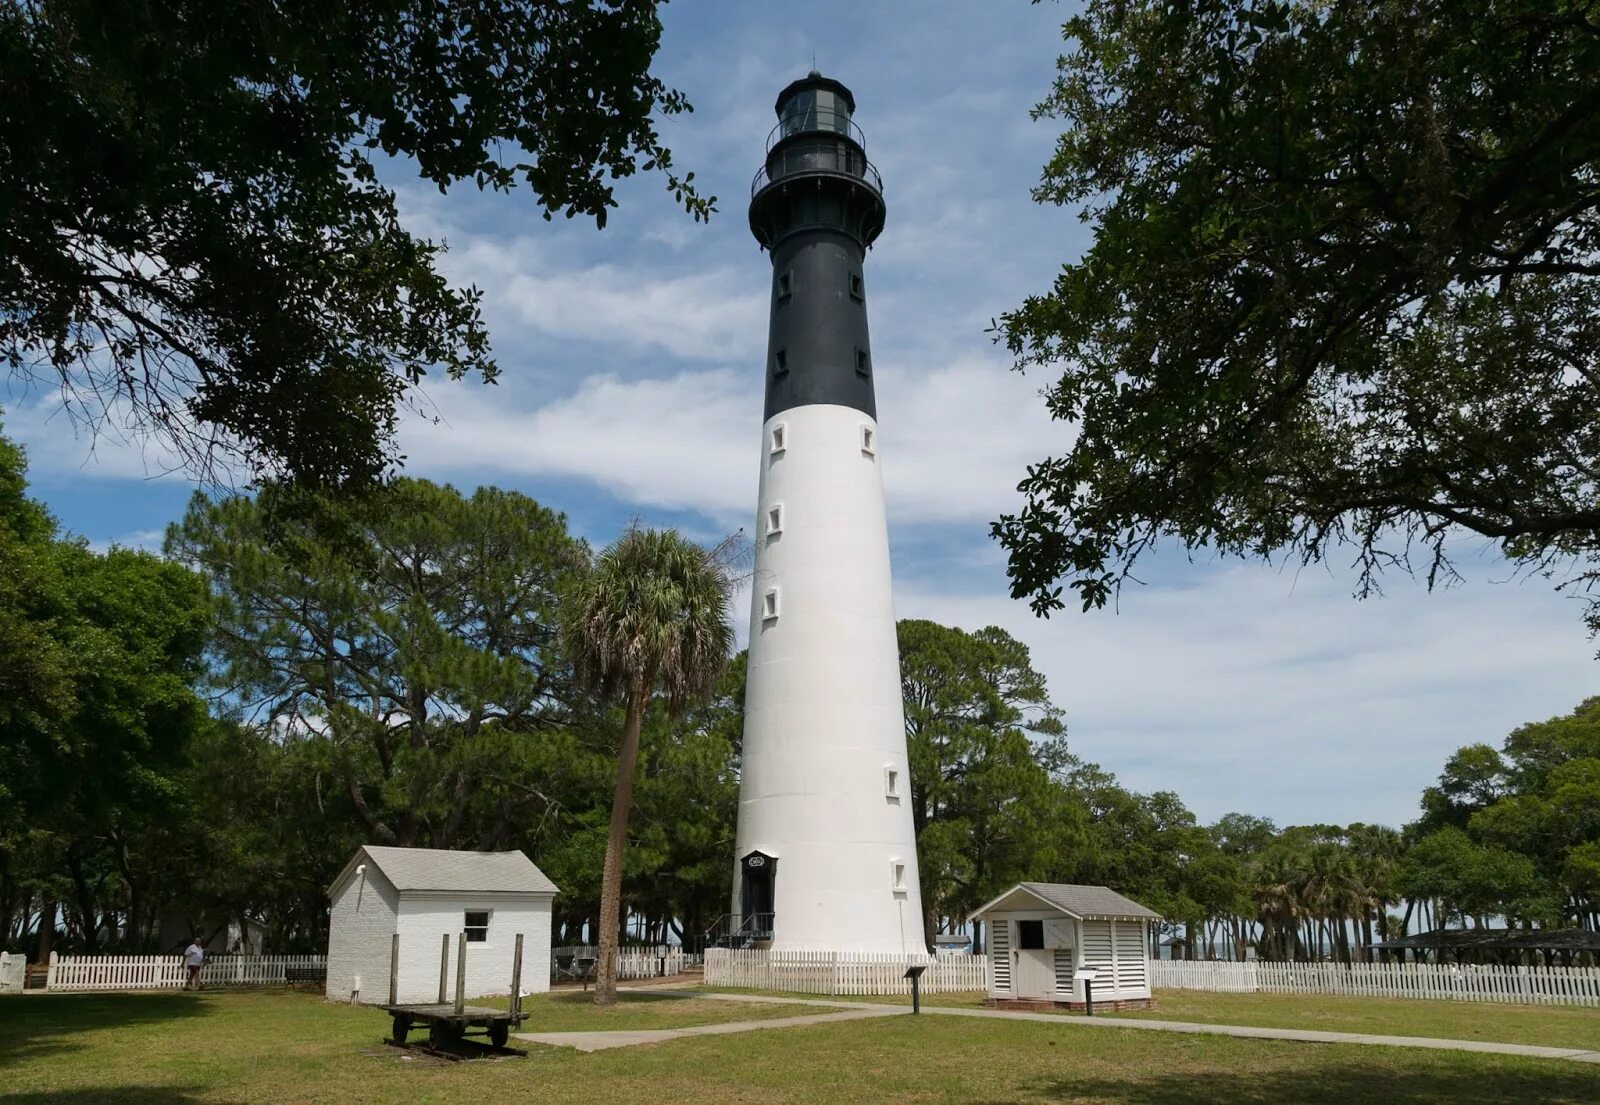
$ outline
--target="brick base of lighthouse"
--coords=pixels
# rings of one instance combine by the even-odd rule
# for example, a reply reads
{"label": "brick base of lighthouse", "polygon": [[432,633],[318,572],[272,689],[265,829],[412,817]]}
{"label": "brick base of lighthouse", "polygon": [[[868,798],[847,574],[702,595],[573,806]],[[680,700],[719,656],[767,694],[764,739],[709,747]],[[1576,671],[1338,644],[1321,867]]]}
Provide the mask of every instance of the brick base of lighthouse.
{"label": "brick base of lighthouse", "polygon": [[[1010,1011],[1083,1013],[1087,1011],[1086,1003],[1079,1001],[1057,1001],[1037,999],[1004,999],[991,997],[984,1000],[984,1007]],[[1095,1011],[1118,1012],[1154,1011],[1158,1006],[1154,997],[1138,999],[1096,1000],[1094,1004]]]}

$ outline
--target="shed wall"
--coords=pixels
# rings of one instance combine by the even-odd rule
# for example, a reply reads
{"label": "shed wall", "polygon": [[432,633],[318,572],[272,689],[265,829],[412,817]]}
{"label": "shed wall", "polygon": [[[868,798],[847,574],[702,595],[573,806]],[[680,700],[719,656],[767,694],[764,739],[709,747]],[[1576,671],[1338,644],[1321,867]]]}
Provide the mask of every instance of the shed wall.
{"label": "shed wall", "polygon": [[326,993],[330,1000],[376,1003],[387,1001],[392,934],[396,931],[398,895],[383,877],[369,864],[364,874],[351,876],[334,893],[331,904]]}
{"label": "shed wall", "polygon": [[[437,1001],[442,936],[449,935],[451,952],[447,972],[447,999],[454,998],[458,940],[467,910],[490,910],[491,916],[487,942],[467,944],[466,997],[509,994],[516,933],[524,934],[522,989],[526,992],[543,992],[549,989],[552,895],[486,895],[428,894],[412,891],[401,895],[399,912],[400,952],[399,1001],[413,1003]],[[372,1000],[387,1000],[387,977],[383,994]]]}

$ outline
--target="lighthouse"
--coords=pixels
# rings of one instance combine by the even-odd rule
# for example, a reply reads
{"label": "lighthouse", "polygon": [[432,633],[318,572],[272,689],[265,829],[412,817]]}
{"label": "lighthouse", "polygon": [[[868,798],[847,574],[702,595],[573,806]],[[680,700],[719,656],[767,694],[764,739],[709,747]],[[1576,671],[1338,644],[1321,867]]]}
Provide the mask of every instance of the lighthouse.
{"label": "lighthouse", "polygon": [[864,272],[865,254],[883,229],[886,212],[880,175],[868,159],[849,88],[814,71],[781,91],[764,164],[752,183],[749,228],[771,259],[772,281],[732,917],[740,942],[780,950],[898,953],[925,951],[905,736]]}

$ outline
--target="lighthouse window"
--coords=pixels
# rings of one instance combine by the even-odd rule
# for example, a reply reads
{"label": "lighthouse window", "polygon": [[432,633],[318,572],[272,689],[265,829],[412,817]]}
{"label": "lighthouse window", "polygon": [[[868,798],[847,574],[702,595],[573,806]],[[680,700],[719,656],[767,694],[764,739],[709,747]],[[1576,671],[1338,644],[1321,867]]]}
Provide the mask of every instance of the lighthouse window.
{"label": "lighthouse window", "polygon": [[762,616],[764,620],[774,620],[778,618],[780,610],[778,589],[774,588],[766,591],[763,597]]}
{"label": "lighthouse window", "polygon": [[770,452],[776,454],[784,451],[786,447],[786,425],[780,424],[772,428],[770,434]]}
{"label": "lighthouse window", "polygon": [[792,293],[792,277],[790,273],[786,272],[779,275],[777,279],[777,297],[780,302],[788,300]]}
{"label": "lighthouse window", "polygon": [[870,455],[875,454],[875,434],[873,429],[869,426],[863,425],[860,430],[861,449],[863,453]]}
{"label": "lighthouse window", "polygon": [[859,301],[864,299],[864,289],[862,275],[853,273],[849,277],[849,289],[851,297]]}
{"label": "lighthouse window", "polygon": [[857,374],[864,377],[870,375],[870,366],[869,355],[867,351],[863,349],[855,349],[856,365],[856,370]]}
{"label": "lighthouse window", "polygon": [[902,893],[907,890],[906,879],[906,865],[898,860],[891,863],[892,888],[895,893]]}
{"label": "lighthouse window", "polygon": [[897,800],[900,796],[899,785],[899,770],[889,766],[885,770],[885,791],[886,797]]}
{"label": "lighthouse window", "polygon": [[775,375],[782,375],[788,371],[786,350],[781,349],[776,351],[774,359],[775,363]]}
{"label": "lighthouse window", "polygon": [[781,533],[783,528],[783,509],[782,504],[776,504],[768,509],[766,531],[769,536]]}

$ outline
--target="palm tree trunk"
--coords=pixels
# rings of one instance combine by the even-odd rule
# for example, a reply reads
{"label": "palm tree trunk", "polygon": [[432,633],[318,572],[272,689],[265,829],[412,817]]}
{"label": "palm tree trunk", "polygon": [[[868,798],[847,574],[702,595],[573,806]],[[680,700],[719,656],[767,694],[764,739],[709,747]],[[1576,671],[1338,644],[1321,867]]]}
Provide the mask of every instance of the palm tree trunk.
{"label": "palm tree trunk", "polygon": [[636,769],[643,715],[648,698],[648,681],[640,680],[630,692],[626,714],[608,840],[603,869],[596,972],[595,1005],[610,1006],[616,1002],[616,960],[618,951],[622,868]]}

